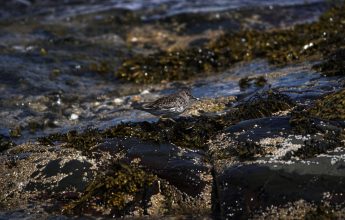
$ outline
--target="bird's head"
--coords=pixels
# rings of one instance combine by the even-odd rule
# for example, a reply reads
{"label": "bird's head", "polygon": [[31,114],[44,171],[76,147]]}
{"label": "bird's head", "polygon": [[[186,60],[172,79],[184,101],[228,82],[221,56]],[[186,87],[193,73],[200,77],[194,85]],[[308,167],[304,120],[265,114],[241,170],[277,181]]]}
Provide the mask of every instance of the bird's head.
{"label": "bird's head", "polygon": [[179,92],[181,96],[187,99],[198,100],[199,100],[199,99],[193,96],[190,88],[185,88],[183,89]]}

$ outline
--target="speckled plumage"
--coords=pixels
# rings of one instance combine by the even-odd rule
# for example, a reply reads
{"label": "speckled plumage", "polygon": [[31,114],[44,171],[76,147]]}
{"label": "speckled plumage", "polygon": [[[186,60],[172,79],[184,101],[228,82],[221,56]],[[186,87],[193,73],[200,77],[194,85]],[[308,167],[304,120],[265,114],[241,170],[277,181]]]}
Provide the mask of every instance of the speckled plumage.
{"label": "speckled plumage", "polygon": [[188,89],[184,89],[176,93],[166,96],[160,98],[155,101],[147,103],[144,103],[140,105],[134,106],[134,108],[145,111],[157,116],[171,118],[175,117],[184,112],[196,98],[192,96],[190,90]]}

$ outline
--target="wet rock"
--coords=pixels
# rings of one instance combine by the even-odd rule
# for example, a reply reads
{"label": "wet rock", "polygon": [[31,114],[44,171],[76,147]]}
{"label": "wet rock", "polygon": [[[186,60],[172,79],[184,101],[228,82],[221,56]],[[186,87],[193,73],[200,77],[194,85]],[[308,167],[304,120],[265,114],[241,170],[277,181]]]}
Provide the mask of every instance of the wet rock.
{"label": "wet rock", "polygon": [[98,157],[107,152],[110,157],[116,158],[123,163],[130,164],[135,164],[156,175],[159,180],[159,191],[153,194],[151,199],[160,201],[160,210],[166,210],[158,214],[168,213],[192,214],[192,210],[200,213],[209,214],[210,210],[212,179],[210,172],[211,168],[202,150],[191,150],[182,148],[169,143],[161,144],[152,142],[142,141],[136,138],[128,138],[124,139],[116,138],[112,138],[94,148],[94,156]]}
{"label": "wet rock", "polygon": [[12,142],[10,138],[2,134],[0,134],[0,154],[3,150],[4,151],[10,148],[15,146],[15,143]]}
{"label": "wet rock", "polygon": [[345,73],[345,49],[343,48],[337,50],[328,56],[325,61],[324,61],[320,64],[314,65],[313,68],[320,71],[323,75],[327,76],[331,76],[344,75]]}
{"label": "wet rock", "polygon": [[[344,205],[344,195],[342,191],[345,178],[343,170],[345,159],[344,143],[342,137],[342,127],[336,126],[325,126],[328,122],[314,121],[325,129],[309,134],[299,134],[290,123],[290,116],[284,117],[270,117],[243,121],[228,128],[226,132],[215,137],[209,144],[209,154],[211,155],[216,172],[215,177],[221,214],[224,219],[237,218],[257,218],[273,206],[280,210],[284,207],[291,207],[292,203],[302,200],[311,206],[316,205],[329,204],[329,210],[341,210]],[[297,213],[303,212],[303,208],[294,210]],[[310,209],[305,208],[302,217]],[[331,133],[335,135],[331,137],[327,135]],[[283,211],[279,214],[283,215]]]}
{"label": "wet rock", "polygon": [[[256,164],[244,164],[232,166],[224,170],[217,180],[219,188],[219,192],[222,215],[225,219],[236,218],[247,218],[259,213],[273,205],[278,207],[293,202],[300,200],[306,201],[312,204],[320,204],[329,201],[332,208],[330,210],[334,209],[338,206],[344,207],[344,199],[343,191],[345,180],[343,169],[344,164],[344,160],[334,165],[331,164],[331,159],[321,157],[309,161],[305,163],[301,161],[289,165],[276,163]],[[325,198],[325,194],[330,194],[329,198]]]}
{"label": "wet rock", "polygon": [[[72,188],[79,192],[83,191],[87,185],[87,181],[91,176],[90,167],[93,165],[90,163],[85,161],[75,160],[64,161],[61,159],[56,159],[48,162],[45,166],[40,169],[38,169],[30,176],[33,180],[26,185],[25,190],[30,191],[53,192],[55,193],[64,191],[68,189]],[[62,177],[57,180],[55,179],[58,177]]]}
{"label": "wet rock", "polygon": [[1,156],[0,172],[1,174],[0,182],[2,194],[1,197],[1,202],[5,209],[13,209],[20,206],[26,206],[29,204],[37,204],[38,207],[42,207],[41,203],[46,198],[52,199],[53,194],[67,191],[74,192],[80,192],[85,189],[87,182],[92,178],[94,174],[92,170],[93,162],[82,155],[74,149],[62,149],[58,147],[50,148],[35,144],[23,144],[12,148],[4,155]]}
{"label": "wet rock", "polygon": [[168,214],[181,215],[190,215],[196,213],[202,216],[208,216],[211,212],[211,199],[212,177],[210,173],[211,167],[207,161],[203,151],[199,150],[187,150],[168,143],[162,144],[144,141],[134,138],[112,138],[94,143],[90,151],[90,158],[82,155],[80,151],[70,148],[66,148],[62,142],[59,147],[55,145],[50,147],[32,144],[30,145],[24,144],[10,149],[6,155],[1,156],[0,173],[2,173],[0,180],[2,193],[1,200],[2,210],[15,210],[18,206],[27,207],[32,206],[45,212],[61,214],[61,210],[67,215],[84,215],[88,213],[97,216],[143,216],[149,214],[156,216],[160,216]]}
{"label": "wet rock", "polygon": [[128,138],[124,139],[114,138],[115,139],[110,139],[95,148],[103,151],[107,151],[115,157],[119,157],[118,154],[122,154],[120,161],[128,163],[134,161],[138,164],[146,168],[160,177],[169,181],[173,185],[177,186],[180,190],[194,197],[201,194],[205,187],[209,183],[203,181],[203,176],[210,172],[210,166],[207,162],[203,150],[196,150],[184,149],[169,143],[163,144],[142,141],[135,138]]}

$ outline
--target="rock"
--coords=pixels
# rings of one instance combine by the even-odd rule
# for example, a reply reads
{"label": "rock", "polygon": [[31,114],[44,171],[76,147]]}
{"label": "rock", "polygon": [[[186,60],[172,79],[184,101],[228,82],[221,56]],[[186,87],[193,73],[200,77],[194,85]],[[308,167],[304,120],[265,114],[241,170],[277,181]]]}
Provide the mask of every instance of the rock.
{"label": "rock", "polygon": [[160,186],[158,192],[152,194],[151,203],[158,208],[153,212],[157,212],[161,215],[165,213],[184,214],[191,214],[195,212],[201,214],[211,214],[211,197],[212,183],[211,166],[206,160],[203,150],[192,150],[179,147],[169,143],[161,144],[145,141],[135,138],[128,138],[124,139],[116,138],[112,138],[101,144],[96,147],[94,155],[103,155],[106,151],[112,158],[119,158],[119,161],[128,164],[136,164],[146,170],[147,170],[158,176]]}
{"label": "rock", "polygon": [[[291,117],[271,117],[244,121],[228,128],[226,132],[217,136],[214,140],[209,143],[209,152],[212,156],[215,167],[215,178],[221,215],[225,219],[261,218],[267,210],[281,210],[274,213],[281,219],[284,214],[284,209],[301,200],[305,206],[295,209],[292,214],[301,217],[311,210],[315,210],[315,206],[327,206],[327,210],[332,210],[337,218],[344,213],[341,209],[345,207],[345,195],[343,191],[345,184],[345,149],[337,126],[327,126],[327,122],[319,121],[313,121],[326,129],[322,132],[301,135],[297,133],[289,122]],[[326,135],[330,133],[338,134],[330,138]]]}
{"label": "rock", "polygon": [[55,194],[66,192],[80,193],[86,186],[88,182],[94,175],[94,162],[81,155],[81,153],[73,149],[59,148],[60,147],[49,148],[36,144],[29,143],[16,146],[12,148],[4,155],[0,156],[0,177],[1,197],[0,202],[3,209],[14,209],[20,206],[25,208],[30,204],[34,209],[38,209],[42,208],[42,201],[46,207],[52,204],[45,199],[51,200]]}
{"label": "rock", "polygon": [[[342,155],[333,157],[325,156],[305,161],[295,161],[288,163],[272,162],[268,160],[263,160],[252,163],[246,163],[234,165],[224,169],[217,179],[219,190],[219,197],[223,217],[248,218],[265,210],[271,206],[279,207],[299,200],[303,200],[312,204],[321,204],[329,202],[333,209],[339,206],[344,207],[344,202],[345,196],[342,191],[345,186],[344,168],[345,163],[343,150]],[[335,163],[332,161],[342,158]],[[329,194],[328,199],[324,196]]]}

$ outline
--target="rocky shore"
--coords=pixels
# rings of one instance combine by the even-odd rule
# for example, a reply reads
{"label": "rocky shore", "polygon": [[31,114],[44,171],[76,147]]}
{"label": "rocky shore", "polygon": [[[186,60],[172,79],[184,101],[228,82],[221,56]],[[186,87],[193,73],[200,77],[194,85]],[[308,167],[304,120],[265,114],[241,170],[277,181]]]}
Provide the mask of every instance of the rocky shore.
{"label": "rocky shore", "polygon": [[[0,45],[0,70],[4,76],[0,88],[4,92],[1,96],[0,169],[0,219],[64,219],[84,217],[90,219],[102,218],[149,219],[345,219],[345,213],[345,39],[345,6],[343,2],[325,2],[293,6],[277,6],[273,11],[268,7],[204,13],[181,14],[156,20],[144,20],[139,12],[118,9],[69,17],[65,22],[53,21],[43,14],[34,15],[32,20],[16,16],[16,20],[6,19],[3,11],[0,24],[4,32],[0,37],[5,43]],[[169,94],[186,85],[192,87],[192,93],[201,99],[174,121],[158,119],[144,112],[139,112],[132,107],[134,102],[152,101],[163,95]],[[14,81],[18,87],[9,88]]]}

